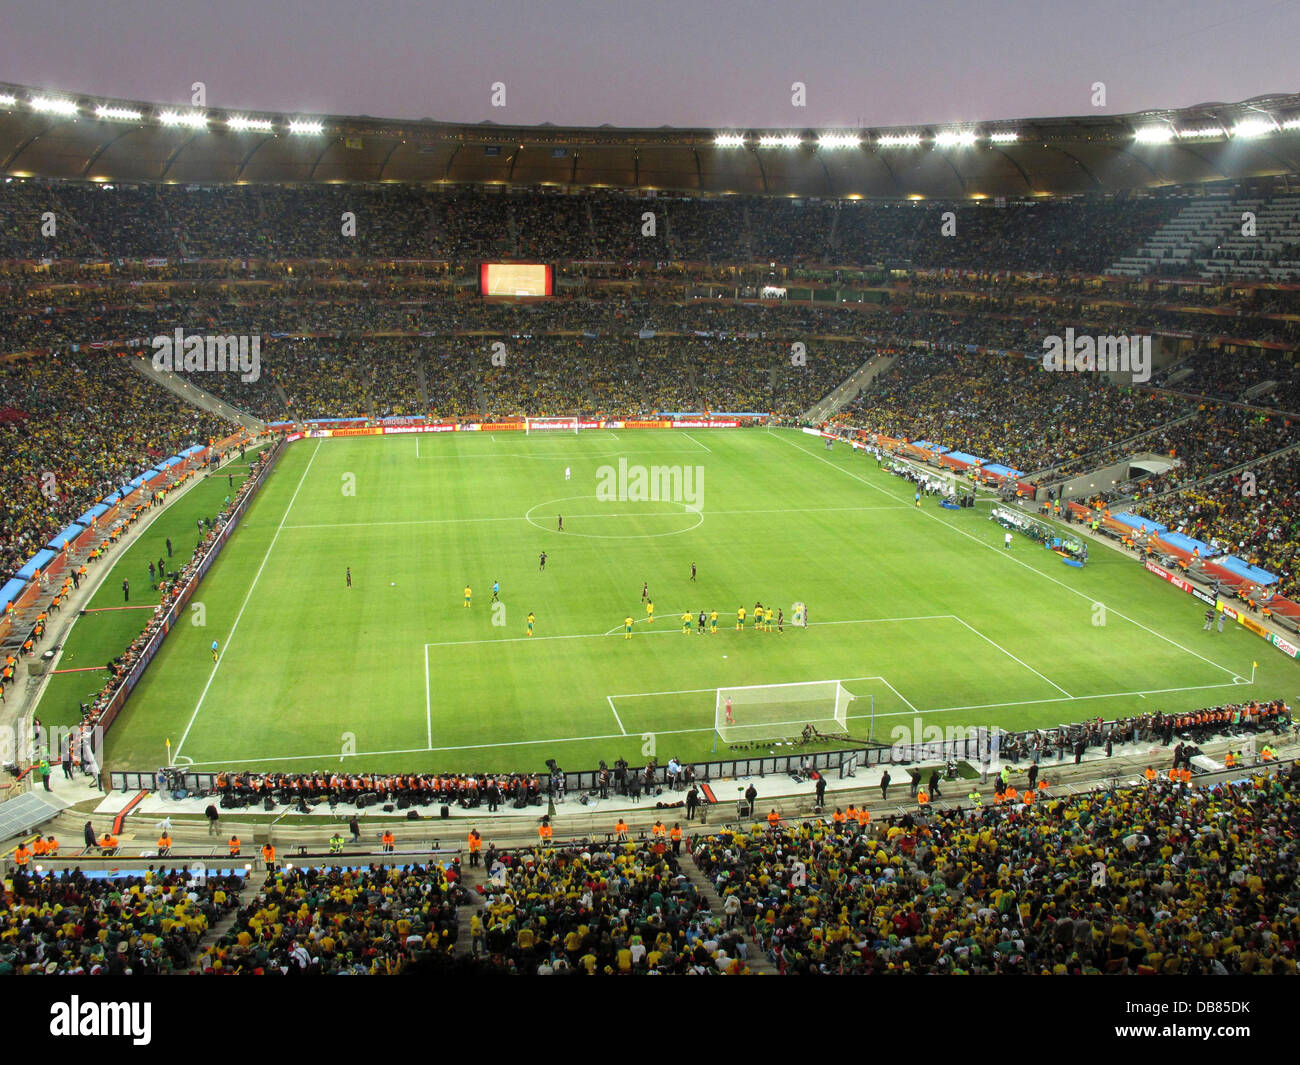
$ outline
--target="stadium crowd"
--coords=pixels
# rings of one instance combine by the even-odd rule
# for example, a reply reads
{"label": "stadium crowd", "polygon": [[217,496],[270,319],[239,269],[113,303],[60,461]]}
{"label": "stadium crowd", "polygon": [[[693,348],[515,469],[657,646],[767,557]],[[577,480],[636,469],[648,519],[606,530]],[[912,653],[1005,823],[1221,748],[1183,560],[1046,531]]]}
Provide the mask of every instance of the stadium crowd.
{"label": "stadium crowd", "polygon": [[694,859],[723,895],[739,897],[745,922],[782,973],[1295,974],[1300,924],[1295,903],[1297,780],[1261,774],[1251,780],[1193,790],[1161,783],[1043,801],[892,817],[864,829],[810,821],[747,833],[721,832],[692,842]]}
{"label": "stadium crowd", "polygon": [[[608,194],[579,197],[527,190],[425,189],[394,184],[343,186],[197,185],[134,186],[10,180],[0,187],[0,259],[230,258],[445,258],[594,259],[605,257],[740,262],[829,260],[842,263],[908,262],[941,267],[993,266],[1005,269],[1098,273],[1177,213],[1186,200],[1177,195],[1121,200],[1098,197],[1073,202],[1011,204],[830,202],[737,196],[708,199]],[[956,213],[958,240],[941,234],[942,213]],[[656,215],[655,236],[643,235],[643,213]],[[53,234],[43,232],[42,215],[53,211],[58,224]],[[355,217],[355,231],[348,233],[347,214]]]}
{"label": "stadium crowd", "polygon": [[224,423],[185,404],[154,386],[122,360],[103,353],[70,353],[55,357],[35,358],[0,364],[0,557],[0,575],[9,576],[90,505],[156,463],[187,447],[226,434]]}
{"label": "stadium crowd", "polygon": [[1300,560],[1300,454],[1294,451],[1256,464],[1244,473],[1230,474],[1179,493],[1139,503],[1141,515],[1167,525],[1171,530],[1198,539],[1278,576],[1276,591],[1290,599],[1300,593],[1296,567]]}
{"label": "stadium crowd", "polygon": [[453,952],[458,936],[457,909],[466,899],[456,864],[446,869],[436,864],[393,867],[378,865],[362,868],[294,866],[270,868],[265,882],[247,904],[240,907],[235,923],[220,939],[202,951],[194,966],[207,975],[384,975],[400,973],[406,965]]}
{"label": "stadium crowd", "polygon": [[243,880],[235,875],[194,878],[186,870],[151,867],[144,876],[88,878],[79,868],[59,873],[40,873],[32,869],[18,869],[0,890],[0,973],[59,975],[155,975],[187,971],[194,961],[200,940],[208,929],[237,906]]}
{"label": "stadium crowd", "polygon": [[541,849],[493,856],[487,865],[490,878],[485,888],[481,935],[475,935],[473,950],[481,950],[496,967],[525,975],[632,975],[636,974],[745,975],[747,950],[743,936],[696,891],[663,837],[647,842]]}

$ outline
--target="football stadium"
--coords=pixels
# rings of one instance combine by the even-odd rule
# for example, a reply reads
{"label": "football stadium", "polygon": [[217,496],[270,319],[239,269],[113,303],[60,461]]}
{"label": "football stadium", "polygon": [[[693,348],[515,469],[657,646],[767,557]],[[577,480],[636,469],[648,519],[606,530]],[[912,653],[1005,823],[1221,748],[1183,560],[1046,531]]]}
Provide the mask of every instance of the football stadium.
{"label": "football stadium", "polygon": [[290,113],[0,82],[0,555],[3,571],[0,973],[27,975],[481,975],[1296,974],[1300,583],[1300,93],[1160,110],[842,128],[513,124]]}

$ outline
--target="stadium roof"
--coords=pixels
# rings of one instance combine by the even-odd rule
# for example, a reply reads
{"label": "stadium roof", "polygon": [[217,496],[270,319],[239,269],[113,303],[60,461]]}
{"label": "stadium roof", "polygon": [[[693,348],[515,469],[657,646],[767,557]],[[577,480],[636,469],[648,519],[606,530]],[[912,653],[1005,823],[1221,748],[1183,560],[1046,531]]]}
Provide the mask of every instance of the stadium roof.
{"label": "stadium roof", "polygon": [[1234,104],[1213,103],[1165,111],[897,128],[744,130],[591,128],[454,123],[232,111],[92,97],[0,83],[0,175],[127,183],[463,183],[528,187],[653,189],[694,194],[734,193],[835,198],[960,198],[1058,196],[1204,184],[1300,173],[1300,94],[1272,95]]}

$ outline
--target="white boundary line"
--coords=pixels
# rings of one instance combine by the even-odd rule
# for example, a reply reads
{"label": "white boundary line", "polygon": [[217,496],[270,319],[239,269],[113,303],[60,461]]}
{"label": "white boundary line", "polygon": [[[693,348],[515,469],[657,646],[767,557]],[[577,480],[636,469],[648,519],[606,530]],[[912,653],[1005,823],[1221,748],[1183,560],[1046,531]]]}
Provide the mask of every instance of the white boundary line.
{"label": "white boundary line", "polygon": [[[877,678],[853,678],[856,679],[878,679],[883,683],[915,714],[921,712],[889,682],[883,677]],[[848,715],[851,717],[859,717],[862,715]],[[887,715],[878,715],[882,717]]]}
{"label": "white boundary line", "polygon": [[416,458],[419,459],[420,457],[420,447],[419,449],[420,434],[413,434],[415,437],[415,444]]}
{"label": "white boundary line", "polygon": [[606,695],[607,701],[613,713],[621,733],[626,736],[627,734],[626,730],[623,724],[613,701],[614,697]]}
{"label": "white boundary line", "polygon": [[[292,524],[284,527],[289,530],[297,530],[331,528],[357,528],[423,525],[468,524],[523,521],[533,524],[526,515],[505,517],[459,518],[451,519],[420,519],[399,521]],[[911,508],[902,503],[892,506],[747,509],[716,511],[704,510],[697,512],[705,516],[729,516],[792,513],[858,512],[888,510],[905,510]],[[583,521],[588,518],[657,517],[682,517],[684,513],[675,511],[649,514],[643,512],[578,515]],[[548,505],[546,501],[529,509]],[[570,497],[575,498],[595,498],[591,497]]]}
{"label": "white boundary line", "polygon": [[1007,656],[1014,660],[1067,697],[1072,698],[1069,692],[1053,682],[1039,671],[982,633],[959,616],[952,615],[953,619],[957,621],[970,631],[993,646]]}
{"label": "white boundary line", "polygon": [[[922,508],[920,513],[987,549],[995,551],[998,555],[1061,587],[1076,596],[1095,603],[1095,598],[1041,571],[1007,552],[1002,551]],[[1159,632],[1112,608],[1107,608],[1110,612],[1179,649],[1234,677],[1239,676],[1236,672],[1213,661]],[[855,479],[892,499],[900,498],[842,466],[836,464],[802,446],[793,439],[780,434],[776,434],[780,439],[804,453]]]}
{"label": "white boundary line", "polygon": [[[542,637],[522,637],[432,642],[424,644],[426,648],[433,647],[461,646],[528,641],[534,643],[552,640],[564,640],[602,638],[609,637],[622,632],[622,626],[618,625],[604,633],[571,634]],[[810,623],[809,627],[855,624],[867,624],[949,619],[952,615],[932,615],[928,616],[892,618],[876,618]],[[657,618],[667,623],[664,628],[646,631],[645,635],[660,633],[680,634],[681,629],[669,627],[680,621],[680,614],[665,612],[656,614]],[[692,619],[698,618],[696,612],[691,611]],[[635,624],[647,619],[636,619]]]}
{"label": "white boundary line", "polygon": [[584,459],[627,457],[631,455],[641,456],[652,459],[660,455],[673,454],[700,454],[698,449],[673,448],[652,451],[628,450],[609,452],[573,452],[552,455],[512,452],[496,452],[480,454],[442,455],[431,455],[430,459],[436,461],[452,461],[511,458],[533,459],[541,461],[563,461],[572,464],[575,460]]}
{"label": "white boundary line", "polygon": [[701,443],[688,433],[682,431],[681,435],[692,441],[692,442],[696,444],[706,452],[712,454],[712,450]]}
{"label": "white boundary line", "polygon": [[431,700],[431,691],[428,648],[426,644],[423,649],[425,681],[426,685],[426,720],[427,746],[432,749]]}
{"label": "white boundary line", "polygon": [[[576,742],[627,739],[629,733],[616,733],[436,747],[354,752],[341,756],[337,751],[299,756],[281,756],[218,760],[192,763],[194,768],[229,765],[235,760],[262,763],[300,761],[330,762],[346,758],[377,757],[388,755],[442,753]],[[1226,682],[1219,684],[1153,690],[1074,696],[1069,699],[1057,697],[998,703],[920,709],[876,714],[876,719],[974,710],[1062,702],[1134,697],[1141,695],[1240,687],[1234,683]],[[713,728],[690,728],[670,730],[653,730],[656,736],[689,735],[713,732]],[[645,695],[666,694],[683,694],[716,690],[716,688],[684,690],[680,692],[640,693]],[[881,677],[863,677],[844,680],[879,680],[894,691],[893,686]],[[849,720],[865,720],[869,715],[849,715]],[[634,695],[620,695],[612,698],[626,698]]]}
{"label": "white boundary line", "polygon": [[289,513],[305,481],[316,456],[319,451],[321,442],[318,438],[317,443],[289,502],[261,563],[251,583],[238,613],[193,711],[173,755],[179,756],[213,681],[228,650],[236,630],[275,545]]}

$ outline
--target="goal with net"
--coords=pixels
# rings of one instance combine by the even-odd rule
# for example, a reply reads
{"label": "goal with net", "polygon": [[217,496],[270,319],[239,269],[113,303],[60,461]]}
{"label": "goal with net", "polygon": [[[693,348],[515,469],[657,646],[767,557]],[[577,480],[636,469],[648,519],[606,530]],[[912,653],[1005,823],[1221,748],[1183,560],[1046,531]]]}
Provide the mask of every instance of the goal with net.
{"label": "goal with net", "polygon": [[556,417],[526,417],[525,422],[526,435],[536,432],[571,432],[576,434],[579,430],[579,418],[575,416],[560,416]]}
{"label": "goal with net", "polygon": [[719,741],[728,745],[749,742],[801,738],[809,725],[818,732],[846,736],[848,707],[855,697],[837,680],[716,688],[714,751]]}

